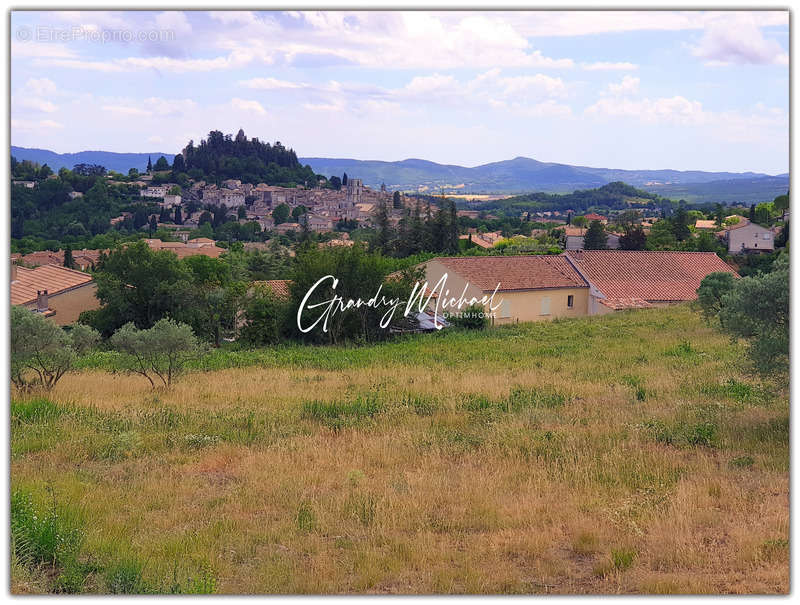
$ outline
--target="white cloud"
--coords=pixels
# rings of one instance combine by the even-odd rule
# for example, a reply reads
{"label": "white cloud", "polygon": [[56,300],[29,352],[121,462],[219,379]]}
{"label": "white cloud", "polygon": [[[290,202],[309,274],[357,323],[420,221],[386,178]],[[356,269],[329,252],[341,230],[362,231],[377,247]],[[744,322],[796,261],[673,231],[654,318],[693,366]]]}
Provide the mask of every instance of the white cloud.
{"label": "white cloud", "polygon": [[239,86],[278,95],[274,99],[284,103],[290,98],[298,102],[306,109],[313,111],[342,111],[346,109],[357,111],[407,111],[433,104],[437,106],[473,110],[477,107],[513,111],[533,116],[546,113],[550,115],[572,113],[568,106],[555,104],[554,99],[565,99],[569,93],[567,84],[560,78],[542,74],[515,76],[504,76],[498,67],[482,73],[470,80],[461,81],[452,75],[438,73],[416,76],[403,86],[395,88],[386,88],[361,84],[343,83],[335,81],[319,84],[263,78],[239,81]]}
{"label": "white cloud", "polygon": [[246,100],[238,98],[233,98],[230,103],[233,108],[239,110],[256,113],[257,114],[262,115],[266,114],[266,111],[258,101],[252,100]]}
{"label": "white cloud", "polygon": [[66,68],[104,72],[128,72],[134,70],[152,70],[176,73],[203,72],[230,69],[236,69],[244,66],[253,60],[254,55],[243,50],[237,50],[228,55],[207,59],[185,59],[161,56],[157,57],[130,57],[122,59],[114,59],[110,61],[91,61],[76,59],[41,59],[39,64]]}
{"label": "white cloud", "polygon": [[51,80],[47,78],[31,78],[26,81],[25,86],[26,91],[36,95],[46,95],[55,93],[57,90],[56,84]]}
{"label": "white cloud", "polygon": [[11,119],[11,128],[21,131],[26,131],[43,134],[52,129],[60,129],[64,128],[64,125],[53,120],[39,120]]}
{"label": "white cloud", "polygon": [[163,143],[164,141],[163,137],[156,135],[148,137],[147,141],[151,143],[158,144]]}
{"label": "white cloud", "polygon": [[613,83],[609,84],[607,90],[609,94],[616,95],[626,95],[638,93],[639,89],[640,79],[638,78],[625,75],[619,84]]}
{"label": "white cloud", "polygon": [[158,117],[166,117],[183,116],[190,112],[196,108],[196,104],[193,100],[187,99],[166,99],[155,97],[151,97],[140,101],[126,100],[116,103],[111,103],[100,106],[102,110],[119,116],[141,117],[145,118]]}
{"label": "white cloud", "polygon": [[585,110],[588,115],[600,115],[612,117],[623,117],[634,118],[648,123],[663,122],[685,124],[697,124],[702,122],[705,118],[701,103],[697,101],[691,101],[681,96],[653,99],[607,98],[601,99]]}
{"label": "white cloud", "polygon": [[139,107],[115,105],[105,105],[100,107],[103,111],[123,117],[150,117],[153,113]]}
{"label": "white cloud", "polygon": [[269,77],[266,78],[260,77],[247,80],[240,80],[238,84],[244,87],[254,89],[269,90],[292,89],[298,89],[309,88],[306,84],[277,79]]}
{"label": "white cloud", "polygon": [[750,64],[769,64],[788,65],[789,57],[778,42],[772,39],[765,38],[752,13],[733,13],[727,17],[709,25],[699,43],[692,48],[692,54],[705,61],[707,65]]}
{"label": "white cloud", "polygon": [[57,87],[53,81],[47,78],[29,78],[22,87],[16,90],[12,96],[12,104],[15,113],[28,111],[49,113],[53,113],[58,110],[58,106],[49,99],[58,92]]}
{"label": "white cloud", "polygon": [[[268,61],[316,65],[341,63],[387,69],[442,69],[459,68],[467,65],[475,67],[515,66],[539,69],[569,69],[575,64],[571,58],[550,58],[533,48],[527,38],[519,33],[513,21],[502,13],[434,13],[418,11],[363,11],[357,12],[309,11],[291,14],[307,27],[279,28],[272,20],[251,18],[242,19],[243,23],[228,30],[217,39],[217,46],[231,50],[245,49]],[[228,19],[236,25],[239,21],[228,15]]]}
{"label": "white cloud", "polygon": [[593,63],[581,63],[581,69],[589,71],[632,71],[638,69],[638,65],[628,62],[597,62]]}
{"label": "white cloud", "polygon": [[55,104],[49,101],[33,97],[24,97],[17,99],[15,105],[20,107],[34,110],[49,113],[57,112],[58,108]]}
{"label": "white cloud", "polygon": [[180,11],[166,11],[157,15],[154,20],[155,27],[161,30],[171,31],[180,36],[189,36],[192,32],[192,27],[184,13]]}
{"label": "white cloud", "polygon": [[179,116],[184,115],[196,108],[197,104],[192,99],[166,99],[155,97],[151,97],[143,100],[143,105],[149,109],[154,114],[160,116]]}
{"label": "white cloud", "polygon": [[[542,36],[576,36],[633,31],[674,31],[703,29],[717,21],[727,19],[732,13],[727,11],[681,11],[640,10],[636,11],[531,11],[514,13],[515,24],[521,34],[529,37]],[[777,11],[753,11],[749,13],[758,26],[789,26],[789,11]]]}

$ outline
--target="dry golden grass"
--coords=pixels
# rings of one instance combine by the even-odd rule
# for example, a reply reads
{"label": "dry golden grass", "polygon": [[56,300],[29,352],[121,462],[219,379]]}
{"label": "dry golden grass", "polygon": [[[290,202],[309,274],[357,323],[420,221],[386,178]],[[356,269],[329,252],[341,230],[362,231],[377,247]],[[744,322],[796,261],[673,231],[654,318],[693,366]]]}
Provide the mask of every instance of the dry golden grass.
{"label": "dry golden grass", "polygon": [[[144,562],[144,577],[154,587],[177,570],[184,576],[210,569],[222,593],[787,593],[789,586],[788,541],[788,398],[786,385],[762,384],[736,367],[742,351],[702,324],[687,307],[556,324],[458,337],[436,347],[508,347],[509,362],[475,356],[468,363],[417,363],[413,351],[429,346],[423,336],[389,367],[380,361],[335,371],[309,367],[251,367],[190,374],[169,391],[153,393],[143,379],[90,370],[64,378],[50,398],[66,412],[44,423],[12,421],[12,485],[41,495],[49,485],[59,500],[83,511],[87,538],[84,550],[105,564],[131,557]],[[377,402],[377,412],[326,414],[310,409],[309,402],[351,402],[361,397]],[[514,409],[508,395],[515,386],[546,395]],[[39,590],[25,569],[11,571],[14,592]],[[566,340],[579,345],[564,354],[541,354]],[[482,407],[466,403],[477,394],[490,403]],[[86,590],[107,590],[99,577]]]}

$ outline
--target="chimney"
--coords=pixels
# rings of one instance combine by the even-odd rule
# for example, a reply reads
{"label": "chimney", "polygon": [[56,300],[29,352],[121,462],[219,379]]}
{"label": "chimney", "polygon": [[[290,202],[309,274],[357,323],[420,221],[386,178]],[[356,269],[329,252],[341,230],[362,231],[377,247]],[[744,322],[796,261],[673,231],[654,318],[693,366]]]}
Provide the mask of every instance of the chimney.
{"label": "chimney", "polygon": [[49,310],[48,291],[44,290],[38,291],[37,289],[37,311],[41,313],[45,313]]}
{"label": "chimney", "polygon": [[11,263],[10,272],[10,282],[14,284],[17,280],[17,264],[12,261]]}

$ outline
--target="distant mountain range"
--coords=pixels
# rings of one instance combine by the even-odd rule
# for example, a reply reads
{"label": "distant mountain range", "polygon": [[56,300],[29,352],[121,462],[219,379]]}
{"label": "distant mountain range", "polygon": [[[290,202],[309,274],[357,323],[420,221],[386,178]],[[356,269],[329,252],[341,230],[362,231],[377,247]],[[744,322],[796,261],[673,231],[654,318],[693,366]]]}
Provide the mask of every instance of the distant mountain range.
{"label": "distant mountain range", "polygon": [[[677,195],[691,201],[707,201],[710,195],[716,201],[745,201],[739,194],[746,194],[749,199],[770,200],[789,189],[789,174],[774,176],[751,172],[743,173],[665,170],[630,170],[588,167],[538,161],[530,158],[518,157],[511,160],[491,163],[471,168],[454,165],[445,165],[418,159],[410,159],[394,162],[322,158],[300,158],[301,163],[309,163],[316,173],[328,176],[346,174],[363,180],[366,185],[375,186],[385,183],[388,189],[419,190],[435,193],[513,193],[540,191],[554,193],[566,193],[581,189],[597,188],[610,182],[621,181],[639,188],[669,197]],[[736,188],[737,183],[744,185],[741,190]],[[724,195],[724,199],[716,199],[717,194]]]}
{"label": "distant mountain range", "polygon": [[[363,179],[364,184],[375,187],[385,184],[391,190],[420,191],[431,193],[515,193],[537,191],[559,193],[599,187],[610,182],[621,181],[642,189],[667,197],[697,202],[715,201],[748,203],[770,200],[778,195],[786,193],[789,187],[789,174],[773,175],[750,172],[745,173],[663,170],[630,170],[587,167],[545,162],[523,157],[471,167],[441,164],[419,159],[409,159],[392,162],[384,161],[310,157],[299,158],[301,163],[310,164],[315,173],[327,176],[347,174],[351,177]],[[125,173],[132,167],[145,170],[149,156],[154,163],[163,154],[170,163],[175,154],[160,153],[118,153],[98,151],[85,151],[72,154],[58,154],[48,150],[11,147],[11,153],[19,160],[27,159],[48,165],[56,171],[64,166],[71,168],[78,163],[100,164],[110,170]]]}
{"label": "distant mountain range", "polygon": [[18,160],[29,160],[42,164],[46,164],[56,172],[63,167],[71,169],[78,163],[103,165],[107,170],[112,170],[120,173],[127,174],[130,168],[136,168],[142,172],[146,170],[148,158],[152,158],[153,165],[162,154],[171,164],[175,154],[171,154],[159,152],[147,153],[120,153],[101,151],[83,151],[75,153],[68,153],[60,154],[49,150],[11,146],[11,155]]}

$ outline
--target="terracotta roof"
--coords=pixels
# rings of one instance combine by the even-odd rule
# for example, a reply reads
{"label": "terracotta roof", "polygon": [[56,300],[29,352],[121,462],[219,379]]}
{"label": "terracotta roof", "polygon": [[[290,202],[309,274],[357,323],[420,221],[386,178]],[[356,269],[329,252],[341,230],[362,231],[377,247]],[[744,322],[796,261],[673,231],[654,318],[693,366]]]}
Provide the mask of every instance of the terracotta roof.
{"label": "terracotta roof", "polygon": [[457,274],[484,291],[493,291],[500,284],[498,291],[503,291],[560,288],[589,287],[586,282],[564,256],[526,255],[528,256],[487,256],[465,257],[445,257],[433,259],[429,262],[440,262],[450,271]]}
{"label": "terracotta roof", "polygon": [[716,229],[716,220],[697,220],[695,224],[695,228],[700,229]]}
{"label": "terracotta roof", "polygon": [[217,258],[228,250],[214,245],[203,245],[205,246],[191,247],[188,246],[171,248],[165,249],[177,255],[179,259],[185,258],[190,256],[199,255],[204,255],[213,258]]}
{"label": "terracotta roof", "polygon": [[705,276],[713,272],[729,272],[738,277],[735,271],[715,254],[710,252],[636,251],[600,250],[569,251],[564,254],[572,260],[585,277],[609,299],[641,299],[647,301],[682,301],[695,299],[697,289]]}
{"label": "terracotta roof", "polygon": [[92,278],[89,274],[55,265],[43,265],[33,269],[29,269],[21,266],[16,268],[18,278],[10,284],[11,295],[11,304],[16,305],[28,304],[37,300],[37,290],[48,290],[48,295],[52,296],[92,282]]}
{"label": "terracotta roof", "polygon": [[190,240],[189,239],[187,243],[205,243],[216,244],[215,240],[209,238],[201,237],[199,238],[195,238]]}
{"label": "terracotta roof", "polygon": [[291,280],[269,280],[265,281],[260,281],[254,282],[255,284],[268,286],[275,296],[277,298],[281,300],[288,300],[290,297],[290,292],[289,287],[291,283]]}

